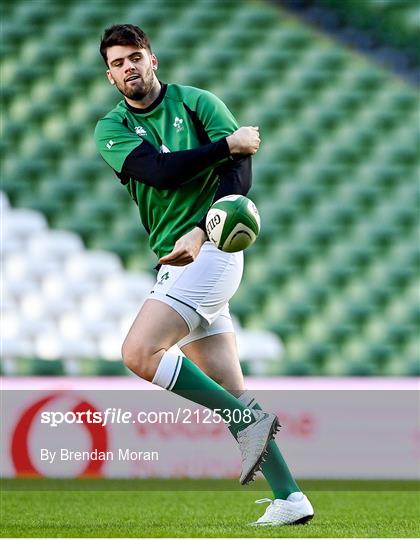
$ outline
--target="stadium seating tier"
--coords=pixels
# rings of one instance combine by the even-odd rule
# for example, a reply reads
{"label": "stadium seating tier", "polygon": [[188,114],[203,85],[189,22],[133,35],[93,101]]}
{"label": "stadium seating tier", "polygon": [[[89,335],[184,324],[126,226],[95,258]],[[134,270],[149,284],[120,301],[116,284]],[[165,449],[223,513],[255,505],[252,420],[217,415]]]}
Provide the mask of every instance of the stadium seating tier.
{"label": "stadium seating tier", "polygon": [[[97,120],[120,99],[106,83],[103,63],[97,51],[99,35],[107,24],[130,21],[142,25],[150,34],[160,62],[160,79],[204,87],[220,96],[243,124],[259,124],[264,144],[254,159],[254,186],[250,195],[259,207],[262,219],[262,235],[246,255],[245,280],[230,306],[246,328],[274,330],[286,344],[282,361],[247,365],[247,369],[269,374],[384,375],[418,375],[418,285],[419,249],[418,189],[419,167],[418,91],[382,69],[308,27],[278,7],[263,2],[151,1],[96,5],[76,0],[59,4],[50,0],[31,3],[21,1],[4,3],[1,52],[2,91],[7,113],[3,122],[4,137],[0,149],[3,166],[1,187],[14,206],[42,211],[51,227],[80,233],[88,248],[115,251],[128,269],[153,272],[155,259],[148,249],[147,237],[131,199],[96,152],[91,135]],[[396,36],[411,24],[412,3],[378,2],[368,0],[372,9],[393,12]],[[24,341],[16,350],[22,373],[29,366]],[[86,370],[118,372],[119,368],[92,365]],[[17,43],[19,65],[10,56],[10,42]],[[64,367],[50,359],[48,366],[58,373]],[[39,361],[33,371],[40,372],[45,369]],[[348,0],[349,9],[358,2]]]}

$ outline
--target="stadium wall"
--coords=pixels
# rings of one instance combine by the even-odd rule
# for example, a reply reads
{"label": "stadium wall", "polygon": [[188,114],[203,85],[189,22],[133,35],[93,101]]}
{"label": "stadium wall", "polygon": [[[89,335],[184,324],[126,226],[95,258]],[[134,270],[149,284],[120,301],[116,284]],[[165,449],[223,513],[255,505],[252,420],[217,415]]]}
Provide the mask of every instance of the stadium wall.
{"label": "stadium wall", "polygon": [[[207,411],[170,393],[164,392],[143,381],[132,378],[6,378],[2,380],[2,430],[0,471],[3,477],[28,476],[55,477],[174,478],[234,478],[240,473],[240,458],[234,441],[223,424]],[[418,477],[419,436],[418,423],[418,379],[392,379],[250,378],[246,384],[264,407],[277,413],[283,426],[277,439],[295,475],[303,479],[414,479]],[[87,411],[101,413],[101,424],[86,416]]]}

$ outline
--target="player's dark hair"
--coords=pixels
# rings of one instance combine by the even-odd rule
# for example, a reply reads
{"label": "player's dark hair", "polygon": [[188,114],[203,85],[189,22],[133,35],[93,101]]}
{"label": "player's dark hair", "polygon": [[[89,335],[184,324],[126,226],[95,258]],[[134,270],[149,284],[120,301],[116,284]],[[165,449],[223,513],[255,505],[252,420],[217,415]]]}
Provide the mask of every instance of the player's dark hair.
{"label": "player's dark hair", "polygon": [[136,46],[140,48],[148,49],[151,53],[151,46],[149,38],[144,31],[135,25],[127,24],[119,24],[106,28],[101,39],[100,48],[100,52],[106,65],[108,66],[107,57],[107,49],[116,45],[129,45]]}

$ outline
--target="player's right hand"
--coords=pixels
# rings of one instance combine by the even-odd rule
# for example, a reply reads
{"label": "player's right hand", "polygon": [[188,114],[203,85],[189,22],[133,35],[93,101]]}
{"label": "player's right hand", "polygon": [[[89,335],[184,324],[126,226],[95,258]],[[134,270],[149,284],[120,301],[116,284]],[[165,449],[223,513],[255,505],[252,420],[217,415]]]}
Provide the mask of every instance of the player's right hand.
{"label": "player's right hand", "polygon": [[229,136],[226,138],[231,154],[238,154],[253,155],[258,151],[260,144],[259,128],[255,126],[248,126],[246,127],[241,127]]}
{"label": "player's right hand", "polygon": [[171,253],[159,259],[159,263],[165,265],[180,266],[184,266],[194,261],[198,255],[203,244],[207,239],[206,235],[202,229],[198,227],[196,227],[177,240]]}

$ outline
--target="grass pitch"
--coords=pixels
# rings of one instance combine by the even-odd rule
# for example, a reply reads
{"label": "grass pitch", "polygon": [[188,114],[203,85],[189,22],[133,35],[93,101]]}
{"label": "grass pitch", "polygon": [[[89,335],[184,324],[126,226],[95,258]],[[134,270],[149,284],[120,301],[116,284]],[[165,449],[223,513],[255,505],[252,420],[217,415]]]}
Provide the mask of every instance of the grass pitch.
{"label": "grass pitch", "polygon": [[254,505],[255,499],[270,496],[265,483],[257,480],[251,488],[238,488],[237,482],[212,480],[207,481],[145,480],[120,481],[116,480],[71,480],[55,481],[39,479],[35,480],[3,480],[1,494],[1,537],[261,537],[418,537],[420,532],[420,499],[417,485],[410,482],[383,484],[376,482],[349,483],[319,482],[302,482],[301,487],[308,495],[315,509],[315,517],[308,525],[300,526],[254,528],[248,525],[263,513],[265,505]]}

